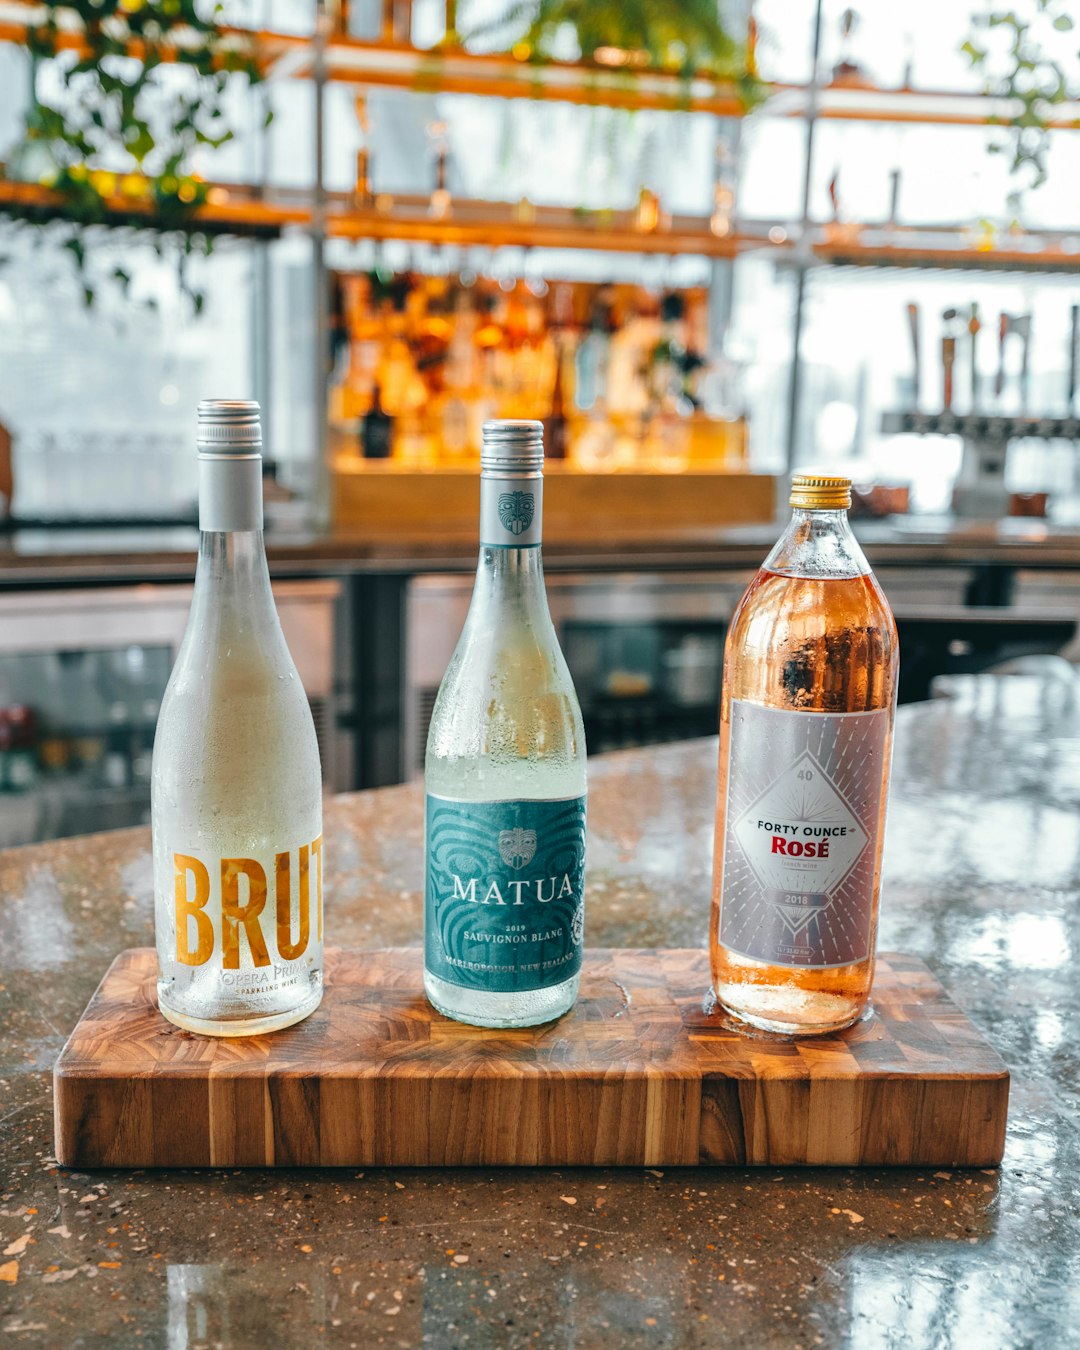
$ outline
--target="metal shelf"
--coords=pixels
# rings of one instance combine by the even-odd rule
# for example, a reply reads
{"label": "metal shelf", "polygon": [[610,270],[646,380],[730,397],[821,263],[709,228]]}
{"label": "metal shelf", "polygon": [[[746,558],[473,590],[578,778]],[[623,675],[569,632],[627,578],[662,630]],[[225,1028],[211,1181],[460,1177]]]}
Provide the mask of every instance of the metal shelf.
{"label": "metal shelf", "polygon": [[946,270],[1005,271],[1064,273],[1080,272],[1080,233],[1076,237],[1075,248],[1065,246],[1069,237],[1056,232],[1053,236],[1032,232],[1006,237],[1003,243],[989,248],[978,248],[964,241],[965,231],[930,227],[921,230],[903,226],[890,231],[880,227],[851,227],[851,241],[822,238],[812,245],[813,258],[820,264],[838,267],[862,267]]}
{"label": "metal shelf", "polygon": [[[646,232],[635,227],[634,211],[597,211],[456,199],[444,218],[430,215],[430,198],[417,194],[377,197],[380,206],[353,207],[344,193],[327,199],[324,225],[327,236],[335,239],[423,242],[439,245],[568,249],[652,255],[690,255],[726,260],[754,251],[768,250],[781,262],[809,266],[1080,272],[1080,235],[1075,250],[1063,247],[1062,237],[1028,233],[990,250],[965,245],[963,231],[932,227],[847,226],[851,239],[829,238],[831,226],[812,226],[805,247],[787,234],[779,241],[768,238],[776,223],[758,222],[725,235],[714,234],[708,218],[682,215],[666,218],[660,228]],[[270,201],[254,196],[250,185],[213,184],[209,202],[194,213],[185,229],[272,240],[288,227],[311,228],[316,216],[307,194],[292,192],[287,200]],[[0,178],[0,212],[64,220],[69,214],[63,194],[37,185]],[[154,205],[148,198],[116,196],[109,200],[103,226],[154,228]]]}
{"label": "metal shelf", "polygon": [[[211,190],[211,201],[194,212],[184,228],[192,231],[260,238],[276,238],[286,226],[307,226],[311,220],[311,209],[305,205],[274,204],[249,196],[237,195],[245,191],[235,187],[213,186]],[[37,219],[67,219],[71,214],[67,200],[61,192],[33,184],[0,178],[0,213],[27,216]],[[140,229],[159,228],[152,199],[144,197],[116,195],[107,201],[105,225]]]}
{"label": "metal shelf", "polygon": [[582,212],[569,209],[456,199],[445,218],[432,217],[427,196],[395,197],[385,209],[331,203],[325,219],[327,235],[332,238],[394,240],[463,246],[543,248],[668,255],[684,254],[729,259],[749,249],[770,246],[765,234],[714,234],[707,217],[677,216],[666,219],[661,227],[647,232],[635,227],[633,211]]}
{"label": "metal shelf", "polygon": [[[976,91],[938,90],[899,87],[885,88],[868,83],[843,81],[823,85],[816,90],[816,106],[812,106],[812,92],[807,86],[777,85],[767,107],[768,115],[803,118],[812,115],[815,119],[919,125],[979,126],[1008,124],[1022,109],[1017,101]],[[1048,126],[1057,129],[1080,129],[1080,102],[1061,104],[1048,117]]]}
{"label": "metal shelf", "polygon": [[[642,68],[629,53],[612,52],[610,62],[535,61],[510,54],[475,53],[449,43],[425,49],[406,43],[361,39],[333,31],[325,43],[325,79],[357,85],[502,98],[568,102],[590,106],[702,112],[724,117],[742,117],[746,109],[735,84],[701,75],[688,78]],[[886,88],[850,79],[820,86],[780,83],[770,85],[767,116],[938,125],[989,125],[1007,123],[1021,109],[1014,101],[974,91]],[[230,28],[223,30],[251,40],[267,75],[276,78],[315,78],[317,61],[315,36],[258,29]],[[44,17],[44,9],[30,0],[0,0],[0,41],[25,43],[29,31]],[[1049,126],[1061,129],[1080,129],[1080,102],[1058,106],[1049,117]],[[74,28],[60,39],[62,46],[76,51],[81,47],[80,33]]]}

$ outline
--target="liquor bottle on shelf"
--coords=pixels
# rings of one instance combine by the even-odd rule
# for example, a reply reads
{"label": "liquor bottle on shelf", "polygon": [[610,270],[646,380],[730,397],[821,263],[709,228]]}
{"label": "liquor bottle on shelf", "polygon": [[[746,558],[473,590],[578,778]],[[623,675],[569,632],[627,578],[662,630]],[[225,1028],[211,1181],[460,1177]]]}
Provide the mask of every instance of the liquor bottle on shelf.
{"label": "liquor bottle on shelf", "polygon": [[371,406],[363,418],[361,424],[361,446],[364,459],[386,459],[391,457],[393,448],[394,419],[383,409],[381,385],[376,381],[373,389]]}
{"label": "liquor bottle on shelf", "polygon": [[543,450],[541,422],[502,420],[485,424],[481,457],[480,560],[466,624],[435,701],[426,754],[425,990],[434,1007],[449,1016],[478,1026],[517,1027],[546,1022],[566,1012],[576,999],[582,954],[586,784],[586,753],[580,708],[548,609],[540,554]]}
{"label": "liquor bottle on shelf", "polygon": [[441,456],[451,462],[459,462],[468,457],[473,448],[470,438],[470,417],[468,394],[472,384],[473,366],[472,336],[476,318],[468,292],[464,287],[451,296],[449,290],[443,302],[444,341],[437,364],[441,387],[437,402]]}
{"label": "liquor bottle on shelf", "polygon": [[799,1035],[835,1031],[855,1022],[867,1006],[873,974],[879,886],[898,666],[896,629],[890,608],[849,527],[850,479],[800,474],[792,481],[792,520],[741,600],[728,631],[723,675],[714,893],[709,941],[714,990],[721,1007],[755,1029]]}
{"label": "liquor bottle on shelf", "polygon": [[656,192],[647,186],[641,186],[639,196],[634,215],[634,229],[641,233],[655,233],[660,227],[662,219],[660,200]]}
{"label": "liquor bottle on shelf", "polygon": [[361,94],[354,98],[354,107],[361,138],[356,157],[356,176],[353,194],[353,203],[357,208],[366,209],[373,205],[371,148],[370,147],[370,125],[368,116],[366,95]]}
{"label": "liquor bottle on shelf", "polygon": [[418,369],[410,341],[409,329],[411,317],[402,299],[402,308],[393,310],[387,317],[385,336],[376,367],[376,381],[380,388],[383,406],[390,415],[397,416],[414,412],[426,401],[427,389]]}
{"label": "liquor bottle on shelf", "polygon": [[599,295],[592,307],[589,331],[578,347],[576,355],[575,386],[577,406],[583,411],[588,412],[597,400],[606,397],[611,323],[610,308]]}
{"label": "liquor bottle on shelf", "polygon": [[439,121],[430,125],[428,130],[435,144],[436,158],[435,186],[432,192],[429,203],[429,214],[433,219],[440,220],[445,219],[450,213],[452,200],[448,185],[448,168],[449,148],[447,140],[447,123]]}
{"label": "liquor bottle on shelf", "polygon": [[833,80],[837,83],[862,83],[865,78],[862,67],[854,53],[854,36],[860,21],[860,15],[850,6],[843,11],[840,22],[840,48],[837,61],[833,70]]}
{"label": "liquor bottle on shelf", "polygon": [[678,377],[672,376],[667,389],[659,395],[650,411],[646,445],[646,457],[652,466],[662,471],[677,472],[687,469],[690,454],[692,406],[681,389]]}
{"label": "liquor bottle on shelf", "polygon": [[674,390],[682,394],[688,354],[684,330],[685,307],[682,296],[677,292],[668,292],[661,298],[659,314],[660,324],[658,339],[652,346],[647,357],[649,374],[650,392],[654,400],[660,400]]}
{"label": "liquor bottle on shelf", "polygon": [[565,460],[568,454],[569,426],[566,414],[564,390],[564,366],[565,356],[562,341],[555,343],[554,371],[549,414],[545,422],[544,440],[546,457],[552,460]]}
{"label": "liquor bottle on shelf", "polygon": [[322,887],[322,801],[319,753],[310,707],[278,622],[263,546],[259,407],[254,402],[209,400],[199,406],[200,546],[191,613],[161,707],[153,753],[152,814],[159,1009],[169,1020],[191,1031],[224,1036],[258,1034],[293,1024],[310,1014],[321,1001],[323,976]]}
{"label": "liquor bottle on shelf", "polygon": [[441,448],[443,456],[448,462],[459,462],[467,457],[470,449],[469,426],[469,405],[456,388],[452,387],[446,391],[441,403]]}
{"label": "liquor bottle on shelf", "polygon": [[594,402],[574,444],[573,458],[576,465],[588,472],[607,471],[615,468],[618,452],[616,430],[609,417],[605,398],[601,395]]}
{"label": "liquor bottle on shelf", "polygon": [[412,35],[412,16],[413,0],[383,0],[382,9],[382,40],[391,44],[410,44]]}

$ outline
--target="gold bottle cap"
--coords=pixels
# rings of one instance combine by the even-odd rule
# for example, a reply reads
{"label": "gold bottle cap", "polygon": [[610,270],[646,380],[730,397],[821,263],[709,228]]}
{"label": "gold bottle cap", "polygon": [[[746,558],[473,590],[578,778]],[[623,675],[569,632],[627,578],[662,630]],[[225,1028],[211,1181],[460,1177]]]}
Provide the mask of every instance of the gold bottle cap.
{"label": "gold bottle cap", "polygon": [[827,510],[848,509],[851,504],[851,478],[841,475],[813,474],[798,474],[793,477],[790,495],[790,507],[813,510]]}

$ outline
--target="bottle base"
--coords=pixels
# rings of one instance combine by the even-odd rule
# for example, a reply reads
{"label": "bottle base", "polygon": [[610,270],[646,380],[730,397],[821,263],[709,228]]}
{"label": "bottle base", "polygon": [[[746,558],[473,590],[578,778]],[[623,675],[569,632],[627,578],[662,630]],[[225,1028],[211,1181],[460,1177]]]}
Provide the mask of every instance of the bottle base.
{"label": "bottle base", "polygon": [[495,993],[464,988],[441,979],[424,968],[424,990],[428,1000],[439,1013],[464,1024],[493,1029],[514,1029],[539,1025],[556,1020],[570,1010],[576,1001],[580,978],[577,974],[555,986],[543,989],[516,993]]}
{"label": "bottle base", "polygon": [[721,985],[714,992],[715,1004],[741,1027],[758,1033],[788,1037],[808,1037],[832,1034],[845,1030],[872,1014],[872,1006],[869,1000],[859,1004],[831,995],[800,991],[798,1009],[790,1007],[791,1000],[789,991],[755,989],[753,998],[746,997],[753,987]]}
{"label": "bottle base", "polygon": [[224,1019],[210,1019],[195,1017],[168,1006],[159,993],[158,1006],[162,1016],[181,1029],[201,1035],[219,1037],[243,1037],[260,1035],[287,1028],[307,1018],[321,1003],[323,991],[321,985],[304,1002],[291,1009],[263,1015]]}

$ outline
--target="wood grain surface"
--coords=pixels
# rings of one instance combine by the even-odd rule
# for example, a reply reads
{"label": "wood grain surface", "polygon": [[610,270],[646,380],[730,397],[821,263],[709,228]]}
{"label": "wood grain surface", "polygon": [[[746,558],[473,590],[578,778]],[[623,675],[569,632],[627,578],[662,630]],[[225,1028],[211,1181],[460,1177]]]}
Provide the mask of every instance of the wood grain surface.
{"label": "wood grain surface", "polygon": [[1009,1085],[1008,1069],[918,959],[892,954],[879,956],[872,1016],[843,1034],[800,1041],[746,1037],[704,1007],[709,965],[704,951],[587,950],[578,1004],[563,1020],[536,1028],[502,1033],[463,1026],[434,1013],[422,995],[420,949],[327,952],[327,993],[320,1009],[298,1027],[244,1040],[204,1038],[181,1030],[160,1017],[155,1004],[156,957],[152,949],[132,949],[117,957],[62,1051],[55,1068],[56,1157],[68,1167],[607,1165],[996,1165],[1003,1153]]}
{"label": "wood grain surface", "polygon": [[[545,542],[634,534],[709,529],[724,525],[762,524],[774,519],[777,477],[736,468],[712,470],[691,467],[680,473],[628,471],[596,473],[560,468],[546,474],[544,481],[543,520]],[[333,467],[333,512],[336,527],[360,533],[365,540],[382,540],[426,530],[433,537],[445,536],[448,521],[475,522],[478,496],[475,470],[434,469],[404,473],[396,461],[359,460],[354,451],[347,457],[338,457]]]}

